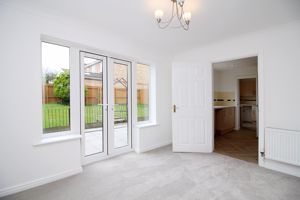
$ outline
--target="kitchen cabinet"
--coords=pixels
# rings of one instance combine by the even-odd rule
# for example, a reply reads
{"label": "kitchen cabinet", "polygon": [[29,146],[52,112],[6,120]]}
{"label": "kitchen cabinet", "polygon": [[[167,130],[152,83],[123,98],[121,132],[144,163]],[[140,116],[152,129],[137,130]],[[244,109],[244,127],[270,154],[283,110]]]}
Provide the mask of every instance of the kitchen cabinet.
{"label": "kitchen cabinet", "polygon": [[241,79],[240,82],[239,86],[240,88],[240,96],[241,98],[246,97],[256,97],[256,79]]}
{"label": "kitchen cabinet", "polygon": [[215,133],[218,134],[224,134],[230,132],[234,129],[235,125],[235,107],[225,107],[219,106],[221,107],[215,107]]}

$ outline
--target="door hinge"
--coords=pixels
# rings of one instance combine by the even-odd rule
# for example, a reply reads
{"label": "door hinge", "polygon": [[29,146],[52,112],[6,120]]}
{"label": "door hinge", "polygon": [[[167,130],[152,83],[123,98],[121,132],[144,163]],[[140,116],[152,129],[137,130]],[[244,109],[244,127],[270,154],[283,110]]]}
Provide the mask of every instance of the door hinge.
{"label": "door hinge", "polygon": [[173,112],[176,113],[176,105],[173,105]]}

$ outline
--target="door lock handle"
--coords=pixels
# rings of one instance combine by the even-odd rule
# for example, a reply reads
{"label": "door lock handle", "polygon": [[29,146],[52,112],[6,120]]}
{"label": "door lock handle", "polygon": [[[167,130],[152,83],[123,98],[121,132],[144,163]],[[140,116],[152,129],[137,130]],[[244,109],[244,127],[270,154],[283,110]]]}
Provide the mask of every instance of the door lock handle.
{"label": "door lock handle", "polygon": [[176,113],[176,105],[174,103],[173,108],[173,112]]}

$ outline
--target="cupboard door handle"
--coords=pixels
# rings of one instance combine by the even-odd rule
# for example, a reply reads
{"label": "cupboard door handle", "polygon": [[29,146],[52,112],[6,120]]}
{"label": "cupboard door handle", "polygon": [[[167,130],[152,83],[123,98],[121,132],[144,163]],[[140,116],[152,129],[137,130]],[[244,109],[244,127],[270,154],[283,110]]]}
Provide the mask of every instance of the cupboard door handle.
{"label": "cupboard door handle", "polygon": [[176,105],[174,103],[173,108],[173,112],[176,113]]}

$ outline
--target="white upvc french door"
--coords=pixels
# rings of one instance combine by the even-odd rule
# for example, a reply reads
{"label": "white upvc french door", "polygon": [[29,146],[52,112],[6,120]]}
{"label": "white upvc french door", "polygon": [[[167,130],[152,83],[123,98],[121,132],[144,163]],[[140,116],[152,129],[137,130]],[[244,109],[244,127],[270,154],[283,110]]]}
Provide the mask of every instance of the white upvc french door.
{"label": "white upvc french door", "polygon": [[131,72],[132,66],[130,62],[117,59],[113,58],[109,58],[108,79],[108,100],[109,104],[108,107],[108,119],[109,123],[108,128],[108,150],[110,155],[114,155],[130,151],[132,148],[132,126],[131,128],[132,120],[131,116],[132,110],[131,99],[132,95],[131,88]]}
{"label": "white upvc french door", "polygon": [[107,133],[108,129],[107,106],[108,105],[107,100],[107,57],[94,54],[86,52],[80,52],[81,68],[81,124],[82,144],[82,148],[83,164],[87,164],[101,159],[108,155],[107,146]]}
{"label": "white upvc french door", "polygon": [[111,156],[130,151],[132,149],[131,118],[131,64],[130,62],[99,55],[92,53],[80,51],[81,71],[81,123],[82,145],[82,156],[83,164],[91,163],[102,159]]}

